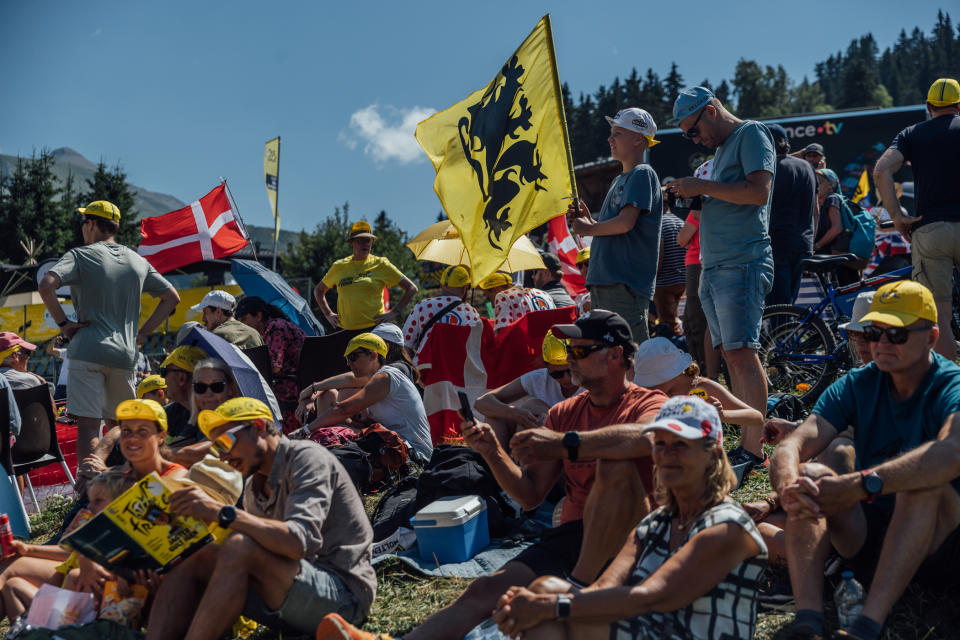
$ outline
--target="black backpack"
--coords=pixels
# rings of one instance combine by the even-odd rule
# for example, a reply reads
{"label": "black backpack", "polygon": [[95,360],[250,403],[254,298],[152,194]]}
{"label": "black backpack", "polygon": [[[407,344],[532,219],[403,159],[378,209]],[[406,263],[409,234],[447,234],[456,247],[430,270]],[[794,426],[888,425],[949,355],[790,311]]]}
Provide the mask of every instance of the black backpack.
{"label": "black backpack", "polygon": [[795,422],[804,419],[807,413],[803,404],[799,397],[795,395],[787,393],[778,392],[770,395],[767,402],[767,418],[780,418],[786,420]]}
{"label": "black backpack", "polygon": [[383,493],[370,518],[373,529],[375,542],[385,540],[401,527],[410,527],[410,521],[415,515],[414,507],[418,489],[418,478],[413,476],[407,476]]}

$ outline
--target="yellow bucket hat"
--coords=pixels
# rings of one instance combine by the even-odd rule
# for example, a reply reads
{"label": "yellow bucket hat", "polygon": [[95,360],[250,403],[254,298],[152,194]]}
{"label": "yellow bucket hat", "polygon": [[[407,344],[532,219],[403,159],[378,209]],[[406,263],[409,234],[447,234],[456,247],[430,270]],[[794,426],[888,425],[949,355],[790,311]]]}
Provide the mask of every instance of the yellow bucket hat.
{"label": "yellow bucket hat", "polygon": [[84,207],[78,208],[78,212],[82,215],[97,216],[116,222],[120,222],[121,216],[120,211],[118,207],[110,202],[106,201],[95,201]]}
{"label": "yellow bucket hat", "polygon": [[208,358],[207,353],[199,347],[183,345],[174,349],[164,360],[161,365],[162,368],[172,365],[191,373],[199,361]]}
{"label": "yellow bucket hat", "polygon": [[160,427],[161,431],[165,433],[167,430],[167,417],[165,411],[161,405],[155,401],[147,399],[132,399],[121,402],[116,409],[116,417],[118,421],[129,419],[141,419],[153,421]]}
{"label": "yellow bucket hat", "polygon": [[492,289],[501,286],[509,286],[513,284],[510,274],[498,271],[484,278],[479,284],[479,288],[486,290]]}
{"label": "yellow bucket hat", "polygon": [[454,265],[446,268],[442,273],[440,279],[440,285],[454,288],[458,288],[466,286],[470,283],[470,269],[464,265]]}
{"label": "yellow bucket hat", "polygon": [[937,310],[932,294],[928,288],[918,282],[905,280],[886,284],[878,289],[870,305],[870,311],[859,320],[861,324],[879,322],[896,327],[905,327],[921,319],[937,323]]}
{"label": "yellow bucket hat", "polygon": [[139,384],[136,391],[138,399],[142,399],[145,394],[160,389],[166,389],[167,385],[164,378],[156,374],[145,377]]}
{"label": "yellow bucket hat", "polygon": [[228,400],[212,411],[208,410],[201,411],[198,416],[198,426],[203,434],[209,439],[211,430],[231,422],[243,422],[261,419],[273,424],[273,416],[269,407],[258,399],[247,397],[239,397]]}
{"label": "yellow bucket hat", "polygon": [[553,365],[564,365],[568,363],[566,345],[566,341],[560,339],[554,336],[552,332],[548,331],[545,336],[542,345],[542,355],[544,362]]}
{"label": "yellow bucket hat", "polygon": [[380,337],[375,334],[369,332],[360,334],[351,339],[348,343],[344,353],[344,357],[348,356],[352,352],[359,348],[364,348],[377,353],[381,356],[386,357],[388,352],[388,348],[385,341]]}

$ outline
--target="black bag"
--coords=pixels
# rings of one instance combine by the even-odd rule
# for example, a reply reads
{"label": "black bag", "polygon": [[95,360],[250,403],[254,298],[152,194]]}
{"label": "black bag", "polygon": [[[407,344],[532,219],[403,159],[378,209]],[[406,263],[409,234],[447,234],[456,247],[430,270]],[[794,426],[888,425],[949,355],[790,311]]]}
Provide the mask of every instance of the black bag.
{"label": "black bag", "polygon": [[770,395],[767,402],[767,418],[780,418],[786,420],[795,422],[804,419],[807,413],[799,397],[788,393],[777,392]]}
{"label": "black bag", "polygon": [[342,464],[353,483],[361,494],[365,491],[369,483],[373,468],[370,458],[370,454],[363,450],[355,443],[351,442],[329,450],[338,460]]}
{"label": "black bag", "polygon": [[415,514],[414,504],[417,496],[418,478],[413,476],[407,476],[383,493],[371,516],[371,522],[373,529],[375,542],[381,541],[392,535],[396,530],[402,526],[409,528],[411,520]]}
{"label": "black bag", "polygon": [[491,537],[502,537],[508,533],[517,514],[501,493],[501,489],[488,466],[480,454],[467,447],[452,445],[439,445],[434,448],[432,456],[419,478],[417,494],[413,509],[414,514],[422,508],[439,498],[451,496],[478,495],[484,498],[487,504],[488,525]]}

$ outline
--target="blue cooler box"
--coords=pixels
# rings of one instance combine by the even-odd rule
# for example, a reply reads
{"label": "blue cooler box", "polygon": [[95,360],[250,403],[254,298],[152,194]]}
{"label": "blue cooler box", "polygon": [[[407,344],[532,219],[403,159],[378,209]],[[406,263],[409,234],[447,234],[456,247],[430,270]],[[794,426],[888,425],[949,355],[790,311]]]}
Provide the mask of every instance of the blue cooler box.
{"label": "blue cooler box", "polygon": [[440,564],[466,562],[489,544],[488,520],[485,500],[475,494],[467,496],[447,497],[436,500],[417,512],[411,524],[415,531],[421,560],[428,562],[436,561]]}

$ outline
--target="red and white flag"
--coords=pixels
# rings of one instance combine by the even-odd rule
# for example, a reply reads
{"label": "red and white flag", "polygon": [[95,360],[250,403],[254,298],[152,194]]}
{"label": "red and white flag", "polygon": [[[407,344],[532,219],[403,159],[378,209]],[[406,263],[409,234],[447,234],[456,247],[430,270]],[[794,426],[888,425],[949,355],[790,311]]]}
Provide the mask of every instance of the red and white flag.
{"label": "red and white flag", "polygon": [[576,265],[576,259],[579,248],[570,233],[564,214],[550,220],[548,228],[548,248],[560,259],[563,272],[562,283],[571,295],[578,295],[586,291],[585,280]]}
{"label": "red and white flag", "polygon": [[200,261],[226,257],[249,245],[249,239],[234,202],[224,182],[200,199],[181,209],[158,216],[146,218],[141,221],[142,241],[137,251],[161,273]]}

